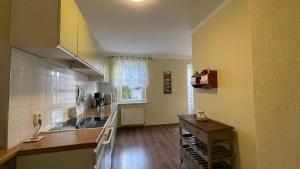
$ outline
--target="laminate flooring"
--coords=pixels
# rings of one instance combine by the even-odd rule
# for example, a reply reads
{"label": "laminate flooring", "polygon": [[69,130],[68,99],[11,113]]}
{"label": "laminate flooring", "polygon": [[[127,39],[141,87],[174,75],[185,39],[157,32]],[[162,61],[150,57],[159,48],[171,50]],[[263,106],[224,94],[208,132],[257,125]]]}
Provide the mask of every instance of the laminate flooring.
{"label": "laminate flooring", "polygon": [[181,169],[180,164],[179,136],[179,125],[161,125],[159,126],[136,127],[128,128],[119,128],[117,134],[115,142],[115,146],[113,154],[112,165],[112,169]]}

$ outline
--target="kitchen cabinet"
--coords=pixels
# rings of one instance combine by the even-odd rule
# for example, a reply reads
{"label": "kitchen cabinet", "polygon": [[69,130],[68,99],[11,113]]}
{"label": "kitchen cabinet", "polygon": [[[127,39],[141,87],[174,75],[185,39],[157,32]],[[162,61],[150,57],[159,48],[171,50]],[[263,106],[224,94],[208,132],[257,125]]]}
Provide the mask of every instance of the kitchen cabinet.
{"label": "kitchen cabinet", "polygon": [[59,44],[70,51],[71,52],[76,55],[77,53],[77,49],[78,35],[77,37],[78,29],[78,18],[81,13],[80,12],[74,0],[61,0],[60,11],[60,27],[59,40],[58,44]]}
{"label": "kitchen cabinet", "polygon": [[101,49],[97,41],[90,30],[86,21],[83,15],[80,11],[75,1],[75,0],[12,0],[12,6],[10,42],[11,46],[22,49],[26,51],[37,55],[41,57],[67,60],[71,60],[70,64],[73,69],[88,75],[94,79],[103,80],[105,64],[102,63]]}
{"label": "kitchen cabinet", "polygon": [[112,117],[112,126],[114,129],[112,135],[112,153],[114,149],[114,145],[117,131],[118,127],[118,109],[116,109],[113,114]]}
{"label": "kitchen cabinet", "polygon": [[103,152],[102,156],[96,161],[100,162],[96,165],[96,169],[109,169],[111,168],[113,152],[114,148],[114,144],[117,131],[118,117],[117,109],[112,113],[111,117],[109,130],[110,131],[105,134],[106,135],[108,139],[102,144],[103,146],[102,150]]}
{"label": "kitchen cabinet", "polygon": [[96,148],[86,148],[70,150],[45,153],[40,153],[27,155],[23,155],[17,156],[17,165],[16,169],[42,169],[40,168],[47,169],[110,169],[111,165],[112,151],[112,134],[114,129],[110,127],[107,127],[98,142]]}
{"label": "kitchen cabinet", "polygon": [[94,149],[90,148],[85,148],[87,149],[82,149],[66,151],[57,152],[40,154],[24,156],[18,156],[17,159],[17,165],[16,169],[94,169],[95,163],[95,158]]}
{"label": "kitchen cabinet", "polygon": [[101,54],[102,49],[99,46],[97,41],[93,35],[83,15],[80,12],[79,16],[78,37],[78,57],[83,58],[81,59],[85,60],[98,70],[103,73],[104,79],[103,77],[103,81],[108,83],[110,78],[109,69],[109,59]]}
{"label": "kitchen cabinet", "polygon": [[80,13],[79,16],[78,35],[78,57],[79,57],[87,62],[97,69],[99,71],[103,73],[103,66],[102,62],[101,49],[99,46],[97,41],[93,35],[83,15],[83,14]]}
{"label": "kitchen cabinet", "polygon": [[75,1],[75,0],[16,0],[12,1],[11,32],[11,45],[37,54],[43,57],[51,57],[58,58],[56,57],[69,58],[68,54],[77,55],[77,48],[78,16],[80,12]]}
{"label": "kitchen cabinet", "polygon": [[57,132],[44,133],[45,138],[40,142],[23,144],[21,149],[18,153],[16,162],[17,164],[16,169],[88,169],[111,169],[112,154],[114,146],[114,142],[117,130],[118,116],[118,105],[114,102],[113,104],[104,106],[104,109],[100,109],[102,112],[92,110],[87,112],[86,117],[90,117],[92,115],[98,117],[103,112],[108,119],[103,128],[96,128],[73,130],[61,132]]}

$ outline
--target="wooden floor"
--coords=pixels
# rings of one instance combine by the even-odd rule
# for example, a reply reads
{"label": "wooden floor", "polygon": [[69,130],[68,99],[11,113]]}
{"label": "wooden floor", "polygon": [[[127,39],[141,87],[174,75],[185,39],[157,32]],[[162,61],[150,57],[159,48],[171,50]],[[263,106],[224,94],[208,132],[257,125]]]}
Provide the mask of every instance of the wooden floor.
{"label": "wooden floor", "polygon": [[133,128],[122,128],[118,129],[116,142],[115,143],[115,149],[113,155],[112,165],[112,169],[180,169],[180,162],[179,139],[179,132],[178,125],[164,125],[160,126],[137,127]]}

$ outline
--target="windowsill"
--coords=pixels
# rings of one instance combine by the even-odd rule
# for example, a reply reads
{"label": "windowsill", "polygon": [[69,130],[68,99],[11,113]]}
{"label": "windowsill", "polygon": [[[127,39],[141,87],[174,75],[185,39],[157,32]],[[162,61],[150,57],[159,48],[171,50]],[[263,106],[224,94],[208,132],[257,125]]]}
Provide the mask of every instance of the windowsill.
{"label": "windowsill", "polygon": [[141,101],[143,102],[118,102],[118,104],[122,105],[126,105],[139,104],[146,104],[149,102],[145,101]]}

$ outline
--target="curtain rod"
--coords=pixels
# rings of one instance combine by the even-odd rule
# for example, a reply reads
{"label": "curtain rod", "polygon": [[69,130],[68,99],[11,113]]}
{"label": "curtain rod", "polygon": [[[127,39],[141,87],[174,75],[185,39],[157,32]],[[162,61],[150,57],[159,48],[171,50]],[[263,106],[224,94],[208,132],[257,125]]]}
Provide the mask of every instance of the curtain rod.
{"label": "curtain rod", "polygon": [[140,56],[109,56],[109,58],[121,57],[122,59],[122,57],[127,58],[142,58],[150,60],[154,59],[152,57]]}

